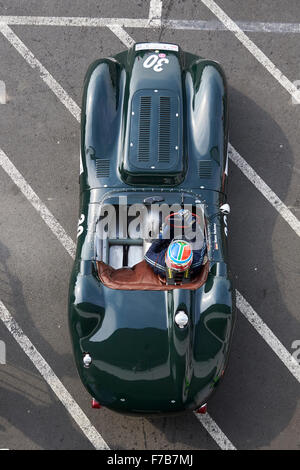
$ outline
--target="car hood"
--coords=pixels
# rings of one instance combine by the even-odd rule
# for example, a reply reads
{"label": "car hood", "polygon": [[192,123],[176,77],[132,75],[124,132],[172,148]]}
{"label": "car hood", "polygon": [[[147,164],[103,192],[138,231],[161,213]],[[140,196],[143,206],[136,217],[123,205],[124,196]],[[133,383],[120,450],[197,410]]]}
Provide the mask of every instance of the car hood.
{"label": "car hood", "polygon": [[[220,337],[208,326],[207,320],[214,318],[226,329],[226,320],[222,323],[222,315],[226,318],[226,313],[218,312],[209,308],[203,312],[201,308],[201,289],[194,291],[177,290],[161,292],[153,291],[116,291],[102,286],[102,312],[101,319],[89,334],[80,338],[80,353],[88,352],[93,360],[89,368],[83,368],[82,357],[77,355],[77,364],[82,380],[89,391],[101,404],[120,411],[147,412],[177,411],[186,408],[194,408],[208,396],[213,389],[216,378],[224,364],[224,333]],[[189,318],[188,325],[181,330],[175,323],[174,316],[178,310],[184,310]]]}

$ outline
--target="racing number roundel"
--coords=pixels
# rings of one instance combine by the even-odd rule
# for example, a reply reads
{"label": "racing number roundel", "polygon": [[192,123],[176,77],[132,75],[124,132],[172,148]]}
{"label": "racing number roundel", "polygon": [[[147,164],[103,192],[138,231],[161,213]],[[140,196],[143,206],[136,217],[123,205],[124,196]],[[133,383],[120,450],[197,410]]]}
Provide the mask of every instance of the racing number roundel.
{"label": "racing number roundel", "polygon": [[163,69],[163,65],[164,63],[167,64],[169,63],[169,59],[165,58],[161,58],[157,55],[155,54],[151,54],[153,55],[148,56],[144,62],[143,65],[144,68],[154,68],[152,69],[156,72],[161,72]]}

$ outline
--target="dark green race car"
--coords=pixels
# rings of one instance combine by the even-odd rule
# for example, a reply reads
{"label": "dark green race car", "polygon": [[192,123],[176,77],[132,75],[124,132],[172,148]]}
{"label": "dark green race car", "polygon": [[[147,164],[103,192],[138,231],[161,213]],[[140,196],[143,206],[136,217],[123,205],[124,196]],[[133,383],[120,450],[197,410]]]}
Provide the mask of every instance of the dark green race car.
{"label": "dark green race car", "polygon": [[[227,265],[227,216],[229,209],[226,199],[228,165],[227,148],[228,121],[227,114],[227,92],[224,74],[219,64],[182,51],[176,44],[141,43],[111,58],[98,60],[91,65],[86,75],[83,95],[80,182],[81,191],[77,251],[70,282],[69,301],[69,324],[76,363],[81,380],[97,404],[124,413],[170,413],[188,409],[205,411],[207,400],[223,376],[228,357],[235,317],[234,294]],[[207,248],[200,272],[181,282],[168,282],[153,270],[144,257],[152,242],[160,236],[178,209],[188,208],[194,218],[200,245],[205,241]]]}

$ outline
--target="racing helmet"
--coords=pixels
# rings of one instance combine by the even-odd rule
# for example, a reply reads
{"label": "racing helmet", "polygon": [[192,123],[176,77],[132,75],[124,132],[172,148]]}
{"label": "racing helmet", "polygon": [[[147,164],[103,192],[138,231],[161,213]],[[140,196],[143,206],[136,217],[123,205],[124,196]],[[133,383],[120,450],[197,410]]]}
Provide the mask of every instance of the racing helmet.
{"label": "racing helmet", "polygon": [[171,242],[166,252],[165,261],[166,261],[166,265],[169,270],[181,273],[188,271],[192,263],[193,257],[192,245],[188,242],[183,240],[178,240],[176,239]]}

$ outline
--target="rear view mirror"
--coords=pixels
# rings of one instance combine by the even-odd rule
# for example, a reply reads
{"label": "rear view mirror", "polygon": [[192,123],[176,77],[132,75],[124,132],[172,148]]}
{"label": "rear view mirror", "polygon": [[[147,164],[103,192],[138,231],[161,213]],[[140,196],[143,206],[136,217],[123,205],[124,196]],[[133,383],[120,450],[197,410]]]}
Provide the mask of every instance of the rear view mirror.
{"label": "rear view mirror", "polygon": [[229,204],[225,203],[227,204],[224,204],[221,206],[220,207],[221,214],[222,213],[226,215],[230,214],[230,208]]}

